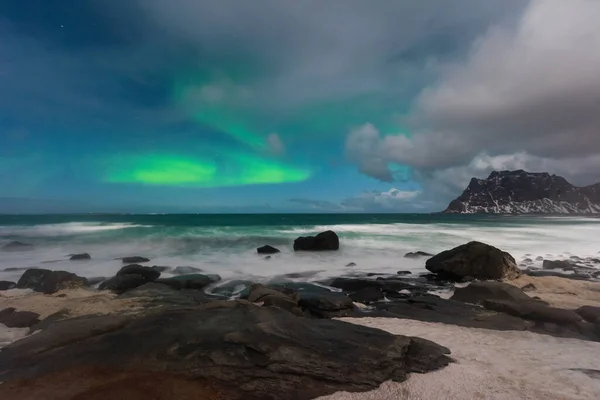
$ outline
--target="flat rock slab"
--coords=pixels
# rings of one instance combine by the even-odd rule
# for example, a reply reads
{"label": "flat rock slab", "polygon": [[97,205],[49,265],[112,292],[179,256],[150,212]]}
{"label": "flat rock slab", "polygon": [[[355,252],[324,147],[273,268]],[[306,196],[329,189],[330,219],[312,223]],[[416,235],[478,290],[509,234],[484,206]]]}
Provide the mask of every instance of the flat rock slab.
{"label": "flat rock slab", "polygon": [[[297,317],[287,311],[272,307],[259,307],[244,301],[216,301],[196,308],[175,310],[138,317],[107,316],[62,322],[53,332],[52,327],[15,343],[0,352],[0,365],[11,365],[0,373],[0,380],[5,382],[0,390],[13,385],[16,379],[29,379],[32,385],[59,371],[73,371],[97,367],[118,370],[167,374],[192,380],[207,380],[246,393],[246,398],[306,400],[338,391],[365,391],[374,389],[387,380],[404,381],[411,372],[425,372],[441,368],[451,362],[448,349],[427,340],[393,335],[383,331],[338,321]],[[68,339],[60,332],[71,332]]]}

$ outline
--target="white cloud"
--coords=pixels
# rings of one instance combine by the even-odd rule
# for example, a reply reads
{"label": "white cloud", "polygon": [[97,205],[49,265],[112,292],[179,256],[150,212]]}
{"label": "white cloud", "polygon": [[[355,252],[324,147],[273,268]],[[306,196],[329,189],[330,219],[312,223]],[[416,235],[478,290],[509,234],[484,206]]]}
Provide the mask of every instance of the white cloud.
{"label": "white cloud", "polygon": [[341,204],[347,207],[355,207],[367,211],[404,211],[424,208],[427,204],[416,200],[421,195],[421,191],[413,190],[401,190],[393,188],[384,192],[370,191],[364,192],[353,198],[344,200]]}
{"label": "white cloud", "polygon": [[346,144],[347,154],[364,173],[385,181],[388,176],[387,163],[398,163],[413,166],[421,177],[446,176],[455,178],[463,173],[475,174],[492,169],[521,167],[560,173],[573,180],[600,179],[600,168],[590,172],[589,167],[597,164],[600,151],[600,32],[598,25],[600,2],[581,0],[532,0],[515,27],[495,27],[475,42],[465,62],[444,66],[439,82],[421,91],[407,120],[412,136],[381,136],[374,127],[366,125],[349,133]]}
{"label": "white cloud", "polygon": [[278,134],[274,133],[270,133],[266,138],[266,143],[269,153],[273,155],[279,156],[284,154],[285,152],[285,147]]}

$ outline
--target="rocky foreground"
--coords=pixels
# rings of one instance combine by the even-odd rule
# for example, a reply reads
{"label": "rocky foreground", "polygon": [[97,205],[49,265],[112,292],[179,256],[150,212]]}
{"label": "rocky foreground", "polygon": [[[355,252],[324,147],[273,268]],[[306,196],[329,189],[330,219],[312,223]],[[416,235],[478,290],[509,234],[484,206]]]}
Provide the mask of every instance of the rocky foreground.
{"label": "rocky foreground", "polygon": [[[0,291],[0,327],[17,339],[0,352],[0,399],[148,399],[199,399],[310,399],[339,392],[362,392],[378,388],[383,382],[403,382],[412,374],[439,370],[453,363],[451,349],[422,338],[392,334],[375,328],[362,326],[331,318],[398,318],[504,332],[519,331],[589,341],[600,341],[600,283],[589,280],[575,280],[562,277],[537,277],[523,274],[510,254],[484,243],[472,242],[426,259],[426,266],[431,275],[415,277],[403,270],[396,276],[356,274],[312,284],[283,279],[266,285],[243,281],[220,283],[218,276],[202,274],[193,269],[180,270],[181,275],[162,279],[160,268],[142,266],[144,257],[127,258],[117,276],[95,283],[100,289],[91,288],[88,280],[68,272],[33,269],[25,271],[18,282],[5,284],[7,291]],[[334,250],[340,242],[329,233],[300,241],[298,251]],[[441,289],[454,290],[449,299],[433,294]],[[275,255],[277,249],[265,246],[259,252]],[[408,257],[429,257],[428,253],[411,253]]]}

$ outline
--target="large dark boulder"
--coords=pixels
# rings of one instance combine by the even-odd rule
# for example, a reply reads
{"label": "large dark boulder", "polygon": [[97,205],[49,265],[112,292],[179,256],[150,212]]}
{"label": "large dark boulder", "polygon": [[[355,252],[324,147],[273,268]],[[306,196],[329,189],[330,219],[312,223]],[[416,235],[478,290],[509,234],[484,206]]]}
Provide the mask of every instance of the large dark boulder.
{"label": "large dark boulder", "polygon": [[148,258],[140,256],[130,256],[121,258],[121,259],[124,264],[133,264],[147,262],[151,261]]}
{"label": "large dark boulder", "polygon": [[576,310],[575,311],[583,318],[587,321],[592,323],[597,321],[600,322],[600,307],[588,306],[587,305],[581,307]]}
{"label": "large dark boulder", "polygon": [[259,247],[256,249],[258,254],[273,254],[278,253],[281,251],[280,250],[272,246],[268,245],[263,245],[265,246]]}
{"label": "large dark boulder", "polygon": [[25,311],[16,311],[16,309],[11,307],[12,308],[7,308],[0,311],[0,324],[3,324],[10,328],[19,328],[30,327],[40,322],[39,318],[39,314],[33,312]]}
{"label": "large dark boulder", "polygon": [[184,275],[166,278],[157,279],[155,282],[167,285],[178,290],[183,289],[202,289],[207,286],[211,284],[215,283],[221,280],[220,276],[216,275],[194,274],[190,274],[188,275]]}
{"label": "large dark boulder", "polygon": [[330,293],[317,293],[303,292],[299,294],[298,305],[304,310],[318,317],[334,317],[349,316],[355,309],[352,299],[345,294],[332,292]]}
{"label": "large dark boulder", "polygon": [[119,276],[130,274],[140,275],[150,282],[155,280],[160,277],[161,273],[155,269],[151,267],[147,267],[136,264],[132,264],[123,267],[118,271],[116,275]]}
{"label": "large dark boulder", "polygon": [[82,253],[78,254],[72,254],[69,259],[70,260],[74,261],[81,260],[87,260],[91,259],[91,256],[87,253]]}
{"label": "large dark boulder", "polygon": [[460,280],[469,277],[485,280],[492,279],[513,279],[519,276],[521,272],[517,266],[515,260],[510,254],[492,246],[479,242],[473,241],[436,255],[426,261],[426,268],[432,272],[450,279]]}
{"label": "large dark boulder", "polygon": [[4,251],[28,251],[33,250],[33,245],[26,243],[18,241],[12,241],[4,245],[0,248]]}
{"label": "large dark boulder", "polygon": [[66,289],[72,289],[87,286],[87,279],[66,271],[53,271],[45,269],[39,269],[35,268],[26,270],[17,283],[17,288],[28,288],[38,292],[49,294]]}
{"label": "large dark boulder", "polygon": [[483,282],[474,282],[463,288],[456,288],[451,300],[456,300],[473,304],[482,304],[486,300],[508,300],[517,302],[524,301],[532,301],[532,298],[527,295],[523,290],[512,285],[500,282],[490,281],[485,281]]}
{"label": "large dark boulder", "polygon": [[337,250],[339,249],[339,239],[336,233],[330,230],[318,234],[315,236],[304,237],[300,237],[295,240],[293,245],[294,251],[314,251]]}
{"label": "large dark boulder", "polygon": [[99,286],[99,290],[110,290],[120,294],[132,289],[136,288],[148,282],[146,278],[140,275],[136,274],[124,274],[117,276],[113,277],[103,282]]}
{"label": "large dark boulder", "polygon": [[[29,387],[34,388],[47,376],[62,371],[72,371],[71,380],[79,383],[91,366],[126,372],[158,371],[163,375],[184,377],[190,382],[206,379],[246,394],[245,398],[306,400],[340,391],[356,392],[376,389],[385,381],[405,381],[412,372],[423,373],[441,368],[451,362],[448,349],[427,340],[392,334],[379,330],[334,320],[301,318],[276,307],[258,307],[243,301],[217,301],[191,309],[169,310],[140,317],[104,316],[56,323],[41,332],[14,343],[0,352],[0,365],[11,366],[3,371],[0,395],[19,378],[29,378]],[[193,391],[185,398],[203,398]],[[141,383],[131,380],[132,388]]]}
{"label": "large dark boulder", "polygon": [[16,287],[16,283],[15,282],[7,281],[0,281],[0,291],[3,291],[12,289]]}

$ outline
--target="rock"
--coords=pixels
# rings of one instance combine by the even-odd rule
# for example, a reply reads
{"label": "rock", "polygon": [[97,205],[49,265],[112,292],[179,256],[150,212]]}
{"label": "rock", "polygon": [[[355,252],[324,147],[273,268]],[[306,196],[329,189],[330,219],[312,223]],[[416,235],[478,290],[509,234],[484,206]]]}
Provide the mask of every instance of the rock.
{"label": "rock", "polygon": [[371,279],[349,278],[340,277],[334,279],[327,285],[329,286],[347,291],[353,292],[368,287],[375,287],[379,288],[382,286],[382,282]]}
{"label": "rock", "polygon": [[263,245],[265,246],[259,247],[256,249],[258,254],[273,254],[278,253],[281,251],[280,250],[272,246],[268,245]]}
{"label": "rock", "polygon": [[72,254],[69,259],[72,260],[87,260],[91,259],[91,256],[87,253],[82,253],[78,254]]}
{"label": "rock", "polygon": [[413,273],[410,271],[405,270],[401,271],[397,271],[397,275],[410,275]]}
{"label": "rock", "polygon": [[535,290],[537,289],[535,285],[531,283],[530,283],[520,288],[525,292]]}
{"label": "rock", "polygon": [[[239,295],[243,292],[248,291],[248,288],[252,285],[252,281],[242,280],[234,280],[225,283],[221,285],[215,287],[209,292],[212,294],[229,298],[235,295]],[[247,298],[248,293],[246,293]]]}
{"label": "rock", "polygon": [[123,274],[109,279],[103,282],[99,286],[99,290],[110,290],[120,294],[140,286],[148,282],[143,276],[135,274]]}
{"label": "rock", "polygon": [[479,242],[474,241],[443,252],[427,260],[426,267],[429,271],[448,278],[458,280],[467,276],[482,280],[495,279],[513,279],[519,276],[521,272],[517,266],[513,257],[508,253],[500,250],[492,246]]}
{"label": "rock", "polygon": [[473,304],[483,304],[484,301],[489,299],[508,300],[517,302],[524,301],[531,301],[532,299],[520,289],[512,285],[500,282],[486,281],[482,282],[474,282],[463,288],[456,288],[451,300],[455,300]]}
{"label": "rock", "polygon": [[574,265],[569,261],[563,260],[544,260],[542,266],[542,268],[548,270],[557,269],[572,270],[574,269]]}
{"label": "rock", "polygon": [[28,251],[33,250],[33,245],[26,243],[18,241],[12,241],[2,246],[2,250],[5,251]]}
{"label": "rock", "polygon": [[15,282],[7,281],[0,281],[0,291],[3,291],[12,289],[16,287],[16,283]]}
{"label": "rock", "polygon": [[592,276],[587,274],[574,273],[570,274],[549,270],[537,270],[529,269],[524,271],[526,275],[538,277],[553,276],[569,279],[578,280],[589,280]]}
{"label": "rock", "polygon": [[270,255],[266,255],[268,256],[264,257],[264,260],[269,260],[273,257]]}
{"label": "rock", "polygon": [[273,283],[268,285],[268,287],[281,291],[289,295],[294,294],[297,292],[323,293],[331,293],[331,290],[327,288],[310,283],[304,282],[283,282],[279,283]]}
{"label": "rock", "polygon": [[157,279],[155,282],[164,284],[176,289],[202,289],[207,286],[211,284],[215,283],[221,280],[220,276],[216,275],[194,274],[188,274],[169,278],[165,278]]}
{"label": "rock", "polygon": [[147,267],[136,264],[132,264],[123,267],[118,271],[116,275],[119,276],[131,274],[139,275],[143,277],[148,281],[154,281],[160,277],[161,273],[150,267]]}
{"label": "rock", "polygon": [[522,302],[516,302],[505,300],[485,300],[483,304],[486,309],[502,312],[525,319],[540,322],[547,322],[565,326],[576,327],[578,323],[582,322],[582,317],[572,310],[561,309],[547,306],[538,301]]}
{"label": "rock", "polygon": [[583,306],[574,311],[576,311],[584,320],[594,323],[592,322],[600,321],[600,307],[588,306]]}
{"label": "rock", "polygon": [[344,266],[347,267],[353,267],[357,265],[356,263],[352,262],[349,263]]}
{"label": "rock", "polygon": [[355,292],[349,295],[352,300],[356,302],[364,304],[368,304],[379,301],[384,299],[384,295],[380,288],[373,287],[366,287]]}
{"label": "rock", "polygon": [[140,256],[130,256],[122,258],[121,259],[124,264],[133,264],[147,262],[151,261],[148,258]]}
{"label": "rock", "polygon": [[542,261],[545,259],[541,256],[537,256],[535,260],[538,261]]}
{"label": "rock", "polygon": [[87,286],[87,279],[76,275],[76,274],[64,271],[53,271],[45,269],[39,269],[35,268],[26,270],[17,283],[17,288],[28,288],[38,292],[49,294],[66,289],[72,289]]}
{"label": "rock", "polygon": [[150,306],[157,306],[180,307],[194,306],[209,302],[210,300],[203,291],[191,289],[186,289],[178,290],[166,285],[154,282],[149,282],[137,287],[122,294],[118,297],[125,298],[136,298]]}
{"label": "rock", "polygon": [[252,284],[249,289],[248,295],[243,298],[251,302],[261,302],[265,297],[269,296],[273,296],[288,299],[297,304],[297,299],[293,298],[295,291],[286,291],[281,288],[278,290],[274,288],[265,286],[261,284]]}
{"label": "rock", "polygon": [[[76,371],[99,367],[135,373],[158,370],[162,376],[186,377],[187,383],[205,379],[245,393],[240,399],[291,399],[306,400],[340,391],[366,391],[378,388],[385,381],[405,381],[411,372],[423,373],[441,368],[451,362],[448,349],[426,340],[390,334],[384,331],[333,320],[300,318],[276,307],[258,307],[242,301],[216,301],[192,309],[170,310],[130,319],[112,315],[57,323],[52,327],[14,343],[0,352],[0,365],[10,365],[3,372],[3,390],[18,379],[28,378],[30,387],[36,387],[45,376],[61,371],[74,371],[71,379],[81,385]],[[208,398],[192,391],[186,398]],[[122,398],[122,391],[113,396],[92,398]],[[90,398],[84,395],[77,396],[69,395],[60,398]],[[160,388],[147,387],[153,393]],[[130,385],[140,384],[134,378]],[[148,398],[148,392],[142,398]]]}
{"label": "rock", "polygon": [[313,237],[314,236],[306,237],[301,237],[297,238],[294,242],[294,251],[314,251],[337,250],[339,249],[339,239],[336,233],[330,230],[328,231],[322,232]]}
{"label": "rock", "polygon": [[418,252],[409,252],[404,255],[405,258],[413,258],[430,257],[434,255],[432,254],[421,251],[416,251]]}
{"label": "rock", "polygon": [[352,299],[344,294],[331,292],[332,293],[321,293],[319,294],[306,292],[302,292],[298,294],[299,296],[298,305],[303,309],[308,311],[313,314],[322,317],[345,316],[348,311],[353,311],[355,308]]}
{"label": "rock", "polygon": [[529,264],[533,263],[533,260],[530,258],[524,258],[522,261],[524,262],[522,263]]}
{"label": "rock", "polygon": [[7,308],[0,311],[0,324],[4,324],[9,328],[21,328],[30,327],[40,322],[39,314],[33,312],[25,311],[16,311],[16,309],[11,307],[12,308]]}
{"label": "rock", "polygon": [[175,275],[183,275],[194,274],[203,272],[202,269],[188,266],[178,266],[171,272]]}
{"label": "rock", "polygon": [[167,266],[152,266],[151,268],[161,273],[170,271],[171,269],[171,267]]}

